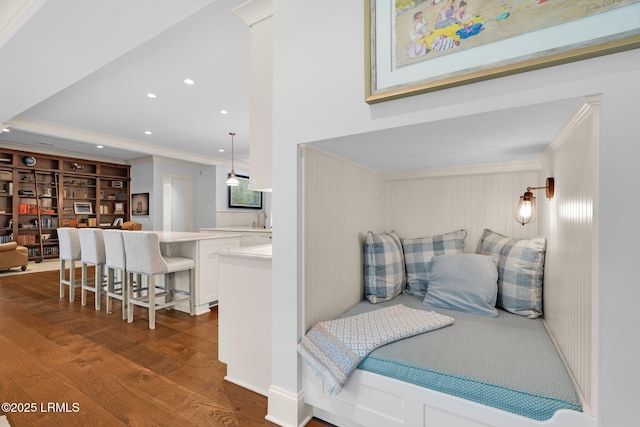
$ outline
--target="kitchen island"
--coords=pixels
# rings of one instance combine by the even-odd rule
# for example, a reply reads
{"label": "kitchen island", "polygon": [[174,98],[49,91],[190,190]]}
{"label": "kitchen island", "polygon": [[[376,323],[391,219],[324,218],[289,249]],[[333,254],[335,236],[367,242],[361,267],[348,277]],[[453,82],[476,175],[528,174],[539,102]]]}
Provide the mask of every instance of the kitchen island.
{"label": "kitchen island", "polygon": [[[162,254],[168,256],[175,256],[189,258],[195,260],[195,267],[194,278],[195,292],[194,315],[200,315],[210,311],[210,307],[216,305],[219,298],[218,283],[218,252],[239,247],[241,238],[240,234],[228,233],[167,232],[161,231],[148,231],[158,235]],[[188,272],[177,272],[175,276],[175,285],[177,289],[188,290]],[[174,306],[177,310],[189,312],[188,302]]]}

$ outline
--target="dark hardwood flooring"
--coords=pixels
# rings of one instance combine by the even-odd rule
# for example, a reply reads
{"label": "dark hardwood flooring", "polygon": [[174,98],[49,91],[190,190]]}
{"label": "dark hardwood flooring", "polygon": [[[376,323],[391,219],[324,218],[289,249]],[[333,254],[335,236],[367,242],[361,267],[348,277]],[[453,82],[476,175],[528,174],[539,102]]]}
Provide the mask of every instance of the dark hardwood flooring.
{"label": "dark hardwood flooring", "polygon": [[[149,330],[146,310],[137,308],[135,320],[131,325],[122,320],[119,301],[114,301],[113,314],[98,311],[93,309],[93,294],[89,294],[87,306],[81,307],[79,289],[74,303],[58,297],[58,271],[0,277],[0,401],[15,403],[20,412],[0,411],[0,415],[6,415],[12,427],[53,426],[270,426],[275,425],[265,420],[267,402],[265,397],[225,381],[226,366],[217,360],[217,310],[213,309],[209,314],[191,317],[181,311],[157,311],[156,330]],[[306,425],[316,427],[328,425],[315,419]],[[35,404],[28,413],[17,404]]]}

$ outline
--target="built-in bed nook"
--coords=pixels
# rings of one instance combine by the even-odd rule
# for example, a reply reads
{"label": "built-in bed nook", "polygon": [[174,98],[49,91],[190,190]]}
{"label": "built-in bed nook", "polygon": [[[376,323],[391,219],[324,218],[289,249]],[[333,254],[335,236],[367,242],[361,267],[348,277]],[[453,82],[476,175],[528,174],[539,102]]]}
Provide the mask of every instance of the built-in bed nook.
{"label": "built-in bed nook", "polygon": [[[534,160],[382,174],[310,144],[301,146],[303,223],[303,319],[306,333],[299,346],[305,402],[312,407],[314,416],[340,426],[406,426],[587,427],[596,425],[594,351],[597,335],[595,329],[594,225],[596,192],[595,180],[599,99],[594,96],[583,100],[541,156]],[[556,195],[547,201],[544,191],[537,193],[537,220],[524,226],[514,221],[513,208],[527,187],[544,186],[546,177],[554,177]],[[367,340],[356,336],[354,330],[366,330]]]}

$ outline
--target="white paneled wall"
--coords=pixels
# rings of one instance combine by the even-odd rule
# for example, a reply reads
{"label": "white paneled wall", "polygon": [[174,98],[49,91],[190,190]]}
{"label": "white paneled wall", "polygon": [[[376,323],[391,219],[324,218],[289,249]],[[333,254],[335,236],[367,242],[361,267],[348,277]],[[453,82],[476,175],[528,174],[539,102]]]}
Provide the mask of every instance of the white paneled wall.
{"label": "white paneled wall", "polygon": [[460,229],[467,229],[467,236],[465,240],[466,252],[475,252],[484,229],[488,228],[496,232],[512,237],[529,238],[537,235],[537,222],[522,226],[513,219],[513,211],[518,200],[528,186],[537,186],[539,166],[536,162],[522,166],[522,170],[504,173],[495,172],[502,166],[496,165],[493,172],[477,174],[474,167],[460,169],[460,175],[432,176],[408,176],[405,180],[395,174],[393,180],[384,181],[384,203],[386,215],[386,228],[395,230],[403,238],[432,236]]}
{"label": "white paneled wall", "polygon": [[377,230],[382,227],[380,182],[378,174],[349,162],[303,145],[302,151],[303,261],[304,307],[305,331],[319,321],[335,318],[361,300],[363,296],[362,275],[362,237],[369,230]]}
{"label": "white paneled wall", "polygon": [[544,288],[544,316],[547,327],[566,360],[584,401],[585,411],[595,416],[594,392],[596,388],[595,371],[595,325],[596,247],[595,210],[596,202],[597,146],[599,99],[588,99],[545,152],[543,160],[544,174],[555,178],[556,193],[552,202],[540,207],[547,210],[540,210],[540,229],[548,238]]}

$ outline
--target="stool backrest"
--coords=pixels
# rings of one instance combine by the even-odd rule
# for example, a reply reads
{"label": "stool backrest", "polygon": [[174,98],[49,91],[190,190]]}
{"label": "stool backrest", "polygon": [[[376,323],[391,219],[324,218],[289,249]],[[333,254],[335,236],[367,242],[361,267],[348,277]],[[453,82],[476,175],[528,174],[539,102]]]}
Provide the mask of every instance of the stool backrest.
{"label": "stool backrest", "polygon": [[59,257],[60,259],[72,261],[81,259],[81,246],[79,238],[78,229],[67,227],[62,227],[57,229],[57,233],[59,242]]}
{"label": "stool backrest", "polygon": [[108,267],[126,270],[126,259],[124,241],[122,235],[122,231],[118,230],[103,230],[103,234],[106,258],[105,265]]}
{"label": "stool backrest", "polygon": [[100,264],[105,264],[106,259],[104,242],[102,229],[88,228],[78,229],[81,248],[81,259],[83,263]]}
{"label": "stool backrest", "polygon": [[148,275],[163,274],[168,272],[168,268],[166,263],[162,256],[160,249],[158,236],[154,233],[143,232],[139,231],[130,231],[128,232],[123,232],[122,236],[124,240],[126,259],[127,271],[131,273],[138,273]]}

